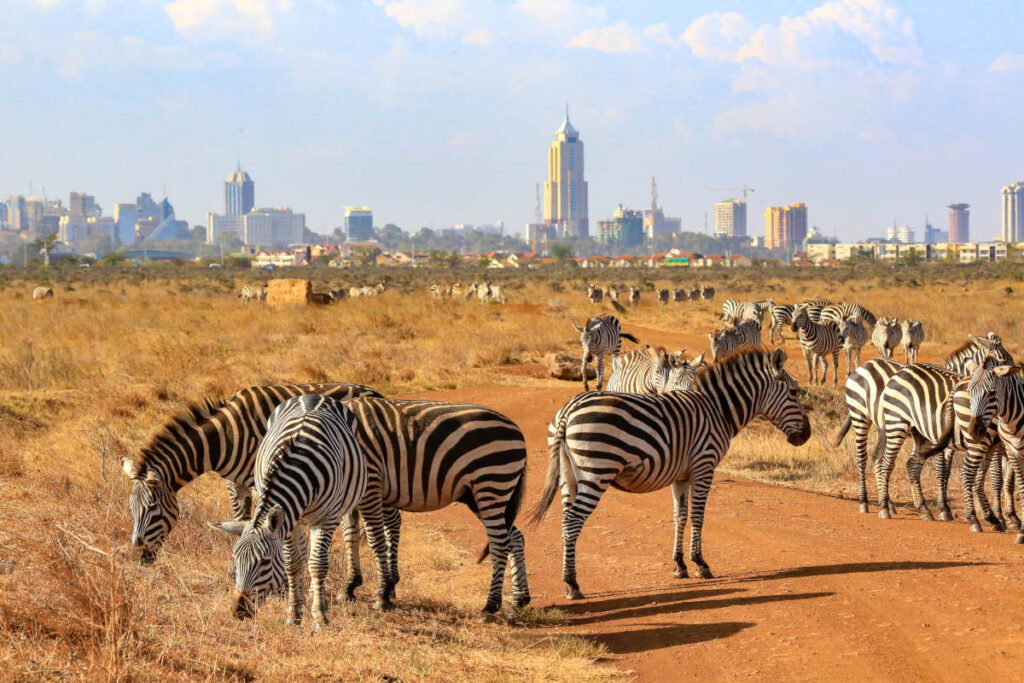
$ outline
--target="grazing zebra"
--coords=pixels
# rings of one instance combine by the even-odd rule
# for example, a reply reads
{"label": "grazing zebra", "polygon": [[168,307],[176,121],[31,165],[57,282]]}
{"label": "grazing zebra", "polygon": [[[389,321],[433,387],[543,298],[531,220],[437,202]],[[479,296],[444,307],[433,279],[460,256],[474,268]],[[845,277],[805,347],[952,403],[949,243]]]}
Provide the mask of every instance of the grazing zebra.
{"label": "grazing zebra", "polygon": [[785,342],[783,331],[784,327],[792,324],[795,305],[791,304],[774,304],[769,309],[770,343],[775,343],[775,335],[778,334],[781,341]]}
{"label": "grazing zebra", "polygon": [[319,383],[298,385],[252,386],[241,390],[225,401],[190,406],[184,415],[172,418],[160,433],[153,437],[137,456],[122,458],[122,469],[133,481],[129,502],[134,522],[130,545],[144,563],[152,562],[178,519],[177,491],[206,471],[214,471],[226,480],[234,519],[248,519],[251,504],[250,489],[254,482],[253,467],[257,445],[266,433],[267,420],[275,407],[290,398],[305,394],[322,394],[342,401],[359,396],[381,396],[376,391],[362,385],[338,383]]}
{"label": "grazing zebra", "polygon": [[820,318],[820,323],[831,322],[840,327],[848,317],[854,317],[866,323],[869,327],[873,327],[877,320],[876,316],[869,310],[858,304],[830,304],[826,305],[821,309]]}
{"label": "grazing zebra", "polygon": [[872,332],[872,342],[878,350],[879,355],[887,359],[892,358],[893,352],[900,343],[902,338],[902,334],[899,322],[896,318],[889,319],[884,317],[877,319]]}
{"label": "grazing zebra", "polygon": [[[311,614],[317,628],[328,624],[325,584],[329,563],[328,554],[335,529],[363,498],[367,485],[367,463],[356,441],[356,418],[340,401],[321,395],[305,395],[288,399],[276,407],[268,421],[267,432],[256,453],[254,471],[257,500],[252,519],[246,523],[232,552],[235,563],[236,588],[234,616],[249,619],[274,587],[272,574],[268,569],[282,551],[287,573],[290,624],[301,624],[304,604],[301,549],[305,547],[301,522],[309,528],[311,551],[307,559],[312,597]],[[223,530],[231,532],[233,528],[221,526]]]}
{"label": "grazing zebra", "polygon": [[[700,288],[700,293],[702,300],[709,301],[713,299],[715,295],[715,291],[714,287],[706,284],[702,284]],[[692,291],[691,296],[692,298]]]}
{"label": "grazing zebra", "polygon": [[808,366],[808,376],[811,383],[817,383],[819,360],[823,368],[823,372],[821,382],[822,386],[826,383],[828,366],[828,356],[832,356],[834,385],[838,386],[838,365],[839,353],[843,346],[843,339],[837,326],[831,323],[816,323],[810,319],[807,309],[804,305],[797,305],[793,315],[792,330],[799,332],[799,339],[802,351]]}
{"label": "grazing zebra", "polygon": [[336,302],[345,299],[347,296],[347,291],[342,287],[337,287],[329,289],[328,294],[332,301]]}
{"label": "grazing zebra", "polygon": [[945,365],[946,369],[961,375],[973,374],[968,367],[968,361],[972,361],[976,365],[981,365],[984,361],[985,357],[991,353],[1001,365],[1010,365],[1014,363],[1012,356],[1006,351],[999,336],[990,330],[985,338],[969,335],[969,341],[949,354]]}
{"label": "grazing zebra", "polygon": [[439,300],[446,297],[450,292],[450,289],[436,283],[430,285],[429,290],[432,296],[435,300]]}
{"label": "grazing zebra", "polygon": [[602,302],[604,297],[604,291],[597,285],[592,283],[587,285],[588,294],[588,298],[591,304],[596,305]]}
{"label": "grazing zebra", "polygon": [[582,352],[581,370],[585,391],[589,391],[589,383],[586,372],[587,364],[596,357],[597,390],[601,391],[603,387],[604,355],[618,355],[621,350],[621,339],[625,338],[639,344],[637,338],[630,334],[621,332],[621,325],[619,319],[609,314],[603,314],[588,320],[583,328],[572,324],[573,328],[579,333]]}
{"label": "grazing zebra", "polygon": [[734,438],[753,417],[764,416],[785,434],[792,445],[802,445],[810,436],[810,423],[797,398],[797,386],[785,369],[786,352],[755,349],[739,353],[703,371],[691,391],[676,391],[661,395],[594,393],[577,395],[558,411],[548,428],[550,462],[543,493],[532,515],[533,523],[539,523],[561,488],[563,549],[563,578],[568,599],[582,599],[575,564],[576,543],[583,526],[609,485],[629,493],[645,493],[671,486],[674,505],[675,534],[673,557],[677,579],[689,576],[682,555],[682,541],[687,519],[687,497],[691,496],[690,560],[695,563],[698,578],[712,578],[712,573],[702,554],[701,535],[705,506],[716,467]]}
{"label": "grazing zebra", "polygon": [[860,365],[860,353],[862,348],[867,342],[868,336],[866,331],[858,318],[851,316],[844,320],[840,329],[840,334],[842,341],[842,347],[845,353],[847,359],[848,377],[849,378],[854,368]]}
{"label": "grazing zebra", "polygon": [[263,302],[266,300],[268,288],[254,285],[247,284],[242,287],[240,295],[241,301],[243,304],[247,304],[251,301]]}
{"label": "grazing zebra", "polygon": [[[872,425],[876,426],[879,432],[878,448],[884,448],[884,438],[882,434],[881,395],[890,379],[900,370],[907,366],[902,363],[889,359],[875,358],[856,368],[848,377],[845,383],[845,398],[848,416],[833,441],[833,448],[839,448],[851,425],[854,429],[856,454],[856,464],[859,477],[859,500],[861,513],[869,513],[869,506],[866,483],[867,448],[869,432]],[[895,507],[890,499],[890,512],[895,515]],[[940,516],[945,521],[952,517]]]}
{"label": "grazing zebra", "polygon": [[902,343],[905,349],[908,364],[916,364],[917,362],[919,348],[924,339],[924,333],[922,323],[915,319],[907,319],[902,321],[901,327],[902,331]]}
{"label": "grazing zebra", "polygon": [[759,323],[763,324],[763,314],[774,304],[774,300],[770,299],[756,302],[745,302],[735,299],[729,299],[724,302],[723,307],[722,319],[726,320],[730,318],[738,322],[749,320],[755,320]]}
{"label": "grazing zebra", "polygon": [[649,346],[643,349],[612,357],[612,372],[608,382],[607,391],[619,392],[659,394],[668,391],[684,389],[688,388],[696,374],[689,362],[682,357],[685,349],[671,354],[661,347],[655,349]]}
{"label": "grazing zebra", "polygon": [[688,299],[691,301],[699,301],[701,298],[701,290],[698,288],[693,288],[688,290]]}
{"label": "grazing zebra", "polygon": [[639,287],[631,286],[629,288],[629,304],[631,308],[635,310],[638,306],[640,301],[641,291]]}
{"label": "grazing zebra", "polygon": [[684,302],[688,301],[688,293],[686,289],[673,289],[673,302],[678,305]]}
{"label": "grazing zebra", "polygon": [[353,286],[348,289],[349,298],[357,298],[363,295],[363,287],[357,287]]}
{"label": "grazing zebra", "polygon": [[32,295],[32,299],[40,299],[53,297],[54,295],[53,289],[49,287],[39,286],[33,289]]}
{"label": "grazing zebra", "polygon": [[489,300],[497,303],[504,304],[508,302],[503,292],[503,287],[496,285],[489,285]]}
{"label": "grazing zebra", "polygon": [[670,291],[667,289],[659,289],[657,292],[659,305],[663,308],[669,303],[670,295]]}
{"label": "grazing zebra", "polygon": [[748,320],[735,325],[708,334],[713,361],[717,362],[727,354],[733,351],[752,346],[756,347],[761,345],[761,332],[760,323],[755,320]]}
{"label": "grazing zebra", "polygon": [[[368,486],[359,507],[379,575],[378,608],[389,609],[398,575],[398,529],[384,518],[390,511],[429,512],[459,502],[466,504],[483,523],[489,541],[481,560],[489,553],[494,567],[485,612],[490,613],[500,611],[505,569],[511,553],[510,573],[513,586],[513,607],[522,607],[530,602],[522,533],[514,525],[525,490],[527,451],[522,431],[509,418],[485,407],[466,404],[367,398],[356,398],[345,405],[357,418],[356,435],[368,465]],[[362,581],[358,553],[351,557],[347,591],[349,596]]]}
{"label": "grazing zebra", "polygon": [[463,289],[463,285],[460,281],[456,281],[450,288],[448,292],[449,296],[454,300],[458,300],[461,298],[465,298]]}

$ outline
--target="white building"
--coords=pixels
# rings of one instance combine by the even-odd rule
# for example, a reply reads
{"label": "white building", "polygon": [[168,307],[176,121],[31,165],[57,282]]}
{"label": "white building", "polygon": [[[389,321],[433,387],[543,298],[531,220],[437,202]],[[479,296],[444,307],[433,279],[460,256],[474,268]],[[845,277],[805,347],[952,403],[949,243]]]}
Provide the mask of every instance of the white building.
{"label": "white building", "polygon": [[113,219],[116,225],[115,231],[116,237],[118,242],[123,245],[129,245],[136,241],[136,232],[137,210],[136,204],[120,203],[114,204],[114,215]]}
{"label": "white building", "polygon": [[1001,237],[1004,242],[1013,242],[1024,241],[1024,182],[1019,181],[1002,188],[1002,230]]}
{"label": "white building", "polygon": [[915,236],[913,228],[908,225],[900,226],[898,227],[894,225],[887,228],[886,235],[888,240],[898,242],[902,244],[909,244],[915,242]]}
{"label": "white building", "polygon": [[215,244],[220,236],[229,233],[233,233],[246,244],[259,247],[281,246],[303,242],[305,227],[305,215],[301,213],[293,213],[289,207],[257,208],[244,215],[231,215],[207,214],[207,244]]}
{"label": "white building", "polygon": [[216,244],[221,236],[225,234],[234,234],[238,239],[242,239],[244,232],[244,215],[225,215],[210,213],[207,216],[207,244]]}
{"label": "white building", "polygon": [[747,236],[746,203],[735,199],[729,199],[715,203],[715,228],[714,233],[715,237],[743,237]]}

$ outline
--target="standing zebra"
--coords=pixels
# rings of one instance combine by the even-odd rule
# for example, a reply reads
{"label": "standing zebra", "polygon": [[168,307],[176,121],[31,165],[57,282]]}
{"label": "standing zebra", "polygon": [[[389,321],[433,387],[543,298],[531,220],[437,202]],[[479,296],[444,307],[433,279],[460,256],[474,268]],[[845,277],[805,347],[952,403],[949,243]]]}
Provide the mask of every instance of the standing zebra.
{"label": "standing zebra", "polygon": [[741,352],[701,373],[692,391],[677,391],[658,396],[635,394],[580,394],[559,410],[547,429],[550,459],[544,490],[531,518],[538,524],[561,488],[564,580],[568,599],[582,599],[575,564],[576,543],[583,526],[609,485],[630,493],[645,493],[672,486],[675,526],[673,556],[676,578],[688,577],[681,548],[687,519],[687,497],[691,496],[690,560],[696,564],[697,578],[712,578],[712,573],[702,554],[701,534],[705,506],[715,470],[733,439],[751,419],[763,415],[787,436],[789,443],[801,446],[810,436],[810,423],[797,398],[796,384],[785,370],[785,352],[780,349],[771,352],[755,350]]}
{"label": "standing zebra", "polygon": [[715,295],[715,291],[714,287],[702,283],[700,289],[700,293],[702,300],[709,301],[713,299]]}
{"label": "standing zebra", "polygon": [[722,319],[727,319],[731,318],[738,322],[749,320],[755,320],[759,323],[763,324],[763,320],[764,312],[774,305],[774,299],[763,300],[756,302],[745,302],[735,299],[729,299],[724,302],[723,307]]}
{"label": "standing zebra", "polygon": [[[510,553],[514,608],[525,606],[530,600],[526,569],[523,537],[515,523],[525,489],[527,455],[525,441],[520,429],[509,418],[485,407],[466,404],[367,398],[349,400],[345,406],[357,416],[357,438],[368,465],[368,484],[358,510],[364,521],[368,541],[374,553],[379,578],[378,607],[388,610],[398,578],[398,528],[385,519],[390,511],[423,512],[437,510],[459,501],[467,505],[484,525],[489,543],[480,561],[489,553],[494,567],[485,612],[497,612],[501,608],[504,574]],[[357,553],[350,557],[349,597],[362,580]]]}
{"label": "standing zebra", "polygon": [[823,299],[812,299],[799,302],[799,305],[805,305],[808,311],[808,315],[813,322],[821,322],[821,315],[825,307],[833,305],[831,301]]}
{"label": "standing zebra", "polygon": [[657,291],[658,301],[662,308],[666,307],[669,302],[670,296],[670,290],[666,289],[660,289]]}
{"label": "standing zebra", "polygon": [[613,285],[609,285],[606,290],[606,296],[610,302],[617,302],[619,297],[619,293],[617,288]]}
{"label": "standing zebra", "polygon": [[811,383],[817,383],[819,360],[824,368],[821,381],[822,386],[826,383],[828,366],[828,356],[832,356],[834,385],[838,385],[838,363],[839,353],[843,346],[843,341],[838,327],[830,323],[816,323],[810,319],[806,306],[800,304],[794,311],[792,327],[793,331],[798,331],[801,348],[808,366],[808,376]]}
{"label": "standing zebra", "polygon": [[317,628],[328,624],[325,583],[329,562],[328,553],[335,530],[363,497],[367,486],[367,464],[355,437],[355,417],[340,401],[321,395],[304,395],[286,400],[273,411],[267,425],[267,433],[255,455],[254,472],[257,500],[252,519],[246,523],[232,551],[235,563],[236,587],[234,614],[239,618],[253,617],[256,609],[273,588],[273,575],[268,569],[282,549],[287,575],[290,624],[301,624],[304,604],[300,549],[305,547],[300,521],[309,528],[311,549],[308,560],[312,599],[311,613]]}
{"label": "standing zebra", "polygon": [[629,288],[629,304],[631,308],[635,310],[638,306],[640,301],[641,292],[639,287],[631,286]]}
{"label": "standing zebra", "polygon": [[848,317],[854,317],[865,323],[872,328],[878,319],[872,312],[860,305],[855,303],[851,304],[841,304],[830,304],[823,307],[820,314],[820,323],[831,322],[841,327],[843,323]]}
{"label": "standing zebra", "polygon": [[32,295],[32,299],[36,300],[37,299],[50,298],[54,296],[53,288],[47,287],[39,286],[33,289]]}
{"label": "standing zebra", "polygon": [[889,319],[884,317],[877,319],[872,332],[872,342],[878,350],[880,356],[888,359],[892,358],[893,352],[900,343],[902,338],[902,334],[899,322],[896,318]]}
{"label": "standing zebra", "polygon": [[781,341],[786,342],[783,333],[783,328],[788,325],[792,325],[795,305],[791,304],[773,304],[769,309],[770,343],[775,343],[775,335],[778,334]]}
{"label": "standing zebra", "polygon": [[242,304],[247,304],[252,301],[263,302],[266,300],[267,291],[267,287],[245,284],[241,290],[240,296]]}
{"label": "standing zebra", "polygon": [[588,294],[588,298],[591,304],[596,305],[602,302],[604,297],[604,293],[602,289],[595,284],[592,283],[587,285]]}
{"label": "standing zebra", "polygon": [[924,333],[922,323],[915,319],[907,319],[902,321],[902,343],[905,349],[908,364],[916,364],[918,355],[919,348],[924,339]]}
{"label": "standing zebra", "polygon": [[603,387],[604,361],[604,355],[618,355],[621,350],[622,337],[639,344],[636,337],[630,334],[621,332],[621,325],[617,317],[607,314],[603,314],[588,320],[583,328],[572,324],[573,328],[579,333],[582,352],[581,370],[585,391],[589,391],[589,383],[586,373],[587,364],[596,357],[597,385],[597,390],[601,391]]}
{"label": "standing zebra", "polygon": [[688,293],[686,289],[678,288],[680,289],[674,289],[672,293],[673,295],[673,301],[677,306],[682,303],[688,301]]}
{"label": "standing zebra", "polygon": [[450,293],[450,288],[434,283],[430,285],[429,290],[432,296],[436,301],[447,297]]}
{"label": "standing zebra", "polygon": [[686,349],[669,354],[664,348],[653,349],[649,346],[644,349],[612,357],[612,372],[608,382],[607,391],[618,392],[660,394],[668,391],[688,389],[697,373],[689,362],[682,356]]}
{"label": "standing zebra", "polygon": [[747,347],[755,347],[760,346],[762,341],[760,325],[756,320],[748,320],[735,325],[708,334],[713,361],[717,362],[727,354],[733,351]]}
{"label": "standing zebra", "polygon": [[990,354],[1002,365],[1010,365],[1014,363],[1012,356],[1006,351],[999,336],[990,330],[985,338],[969,335],[969,341],[949,354],[945,364],[946,369],[961,375],[967,375],[973,372],[968,366],[968,362],[972,361],[976,366],[982,364],[986,356]]}
{"label": "standing zebra", "polygon": [[[152,562],[178,519],[178,490],[207,471],[214,471],[226,480],[234,519],[241,520],[250,517],[250,488],[254,483],[253,466],[257,446],[266,433],[268,419],[274,408],[289,398],[305,394],[322,394],[342,401],[359,396],[381,396],[376,391],[362,385],[335,383],[296,385],[255,386],[242,389],[226,401],[190,406],[186,414],[172,418],[160,432],[135,457],[122,459],[122,469],[133,480],[129,503],[134,523],[130,545],[144,563]],[[358,543],[358,529],[354,536],[345,540]]]}
{"label": "standing zebra", "polygon": [[701,298],[701,291],[699,287],[691,288],[688,293],[688,297],[690,301],[699,301]]}
{"label": "standing zebra", "polygon": [[849,316],[844,320],[840,329],[840,333],[842,341],[842,347],[846,354],[848,371],[847,375],[848,379],[854,368],[860,365],[860,353],[863,346],[867,343],[868,337],[867,333],[859,319],[854,316]]}

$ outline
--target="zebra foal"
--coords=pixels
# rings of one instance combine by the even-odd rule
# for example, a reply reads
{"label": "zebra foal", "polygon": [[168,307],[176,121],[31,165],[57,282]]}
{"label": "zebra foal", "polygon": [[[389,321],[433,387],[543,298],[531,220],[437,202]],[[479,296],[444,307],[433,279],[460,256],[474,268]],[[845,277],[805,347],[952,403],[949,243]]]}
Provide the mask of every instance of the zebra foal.
{"label": "zebra foal", "polygon": [[601,391],[604,385],[604,355],[614,356],[619,354],[621,350],[622,337],[639,344],[637,338],[630,334],[622,332],[620,321],[616,317],[609,314],[603,314],[588,320],[582,328],[572,323],[573,328],[579,333],[582,352],[581,370],[585,391],[589,391],[589,381],[586,374],[587,364],[596,357],[597,390]]}

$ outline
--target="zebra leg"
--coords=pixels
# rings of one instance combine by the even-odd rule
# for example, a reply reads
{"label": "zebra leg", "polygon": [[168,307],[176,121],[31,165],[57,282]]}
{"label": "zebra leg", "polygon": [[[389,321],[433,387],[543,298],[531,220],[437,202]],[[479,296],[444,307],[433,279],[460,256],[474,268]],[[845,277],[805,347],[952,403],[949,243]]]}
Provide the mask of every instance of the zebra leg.
{"label": "zebra leg", "polygon": [[525,546],[523,534],[516,526],[512,526],[509,535],[509,571],[513,588],[513,597],[512,604],[513,608],[524,608],[531,602],[525,558]]}
{"label": "zebra leg", "polygon": [[882,519],[890,519],[895,513],[891,506],[889,494],[889,481],[896,459],[905,440],[907,434],[895,431],[892,435],[885,433],[885,452],[881,462],[876,465],[876,483],[878,491],[880,509],[878,516]]}
{"label": "zebra leg", "polygon": [[358,511],[354,509],[348,514],[343,517],[341,523],[346,555],[348,573],[345,583],[345,590],[340,599],[345,602],[351,602],[355,600],[355,591],[363,582],[359,552],[360,536],[360,519]]}
{"label": "zebra leg", "polygon": [[598,354],[596,361],[597,389],[598,391],[602,391],[604,386],[603,379],[604,368],[603,363],[603,354]]}
{"label": "zebra leg", "polygon": [[[993,458],[991,448],[986,453],[977,474],[974,484],[975,493],[982,509],[984,518],[990,523],[995,531],[1005,532],[1005,526],[1001,516],[1001,504],[1002,472],[1000,458]],[[985,492],[984,482],[986,470],[990,475],[995,506],[991,505]]]}
{"label": "zebra leg", "polygon": [[378,592],[375,607],[380,610],[387,611],[394,608],[389,596],[391,592],[387,548],[387,541],[385,527],[383,519],[383,505],[380,496],[375,494],[368,502],[365,494],[359,508],[359,513],[363,517],[367,540],[374,554],[378,578]]}
{"label": "zebra leg", "polygon": [[869,423],[861,421],[854,421],[853,426],[855,439],[856,463],[859,479],[859,493],[858,497],[861,513],[869,513],[869,508],[868,495],[866,481],[866,468],[868,455],[867,446],[870,427]]}
{"label": "zebra leg", "polygon": [[493,614],[499,612],[501,608],[505,570],[508,562],[510,543],[510,530],[505,526],[504,517],[504,509],[489,519],[478,513],[478,517],[484,525],[487,534],[489,552],[492,562],[492,577],[487,601],[482,611],[486,614]]}
{"label": "zebra leg", "polygon": [[398,565],[398,553],[401,525],[401,514],[396,508],[384,507],[384,520],[387,549],[389,584],[389,598],[395,599],[395,587],[400,579]]}
{"label": "zebra leg", "polygon": [[[306,548],[304,534],[300,524],[296,524],[291,533],[285,540],[283,549],[288,589],[289,616],[287,623],[293,625],[301,625],[304,602],[303,580],[302,573],[306,558],[299,551],[298,545]],[[297,539],[299,535],[303,536],[302,540]]]}
{"label": "zebra leg", "polygon": [[1003,494],[1006,517],[1005,515],[1007,530],[1020,531],[1022,527],[1021,521],[1016,512],[1015,491],[1017,482],[1016,479],[1016,473],[1012,466],[1011,459],[1006,456],[1005,451],[1001,458],[1004,475],[1004,489]]}
{"label": "zebra leg", "polygon": [[911,486],[911,491],[914,505],[919,513],[920,519],[927,521],[935,521],[926,504],[921,484],[921,473],[924,462],[919,455],[921,444],[920,438],[915,435],[913,451],[907,461],[905,466]]}
{"label": "zebra leg", "polygon": [[685,530],[688,512],[688,496],[690,481],[678,481],[671,484],[674,509],[673,513],[675,529],[674,535],[673,558],[675,565],[673,575],[677,578],[689,578],[687,568],[684,562],[683,547]]}
{"label": "zebra leg", "polygon": [[[325,586],[326,577],[329,565],[329,550],[334,532],[338,525],[337,520],[332,519],[310,529],[310,539],[311,545],[308,563],[308,569],[311,579],[310,583],[312,600],[311,613],[315,628],[319,628],[328,624],[327,610],[328,609]],[[300,602],[299,608],[301,612],[302,606]]]}
{"label": "zebra leg", "polygon": [[837,350],[832,354],[833,366],[833,372],[834,386],[838,386],[838,372],[839,354],[839,350]]}
{"label": "zebra leg", "polygon": [[937,503],[939,510],[939,519],[942,521],[952,521],[953,517],[948,501],[948,484],[951,472],[954,452],[953,448],[947,448],[939,455],[935,465],[938,489],[938,498]]}
{"label": "zebra leg", "polygon": [[[1024,464],[1024,460],[1019,452],[1011,448],[1006,451],[1013,469],[1013,474],[1015,486],[1018,496],[1020,496],[1020,492],[1024,492]],[[1014,541],[1015,544],[1024,544],[1024,529],[1018,531]],[[1011,500],[1011,505],[1015,505],[1015,501]]]}
{"label": "zebra leg", "polygon": [[587,356],[585,352],[582,357],[581,366],[581,373],[584,384],[584,391],[589,391],[589,382],[587,376]]}
{"label": "zebra leg", "polygon": [[591,481],[582,479],[577,481],[577,494],[575,500],[570,500],[571,493],[566,483],[562,490],[563,512],[562,518],[563,562],[562,580],[566,585],[566,598],[570,600],[584,599],[584,595],[580,590],[577,580],[575,561],[575,554],[578,538],[586,521],[597,505],[608,484],[603,481]]}
{"label": "zebra leg", "polygon": [[[809,349],[804,349],[803,352],[807,365],[808,373],[808,379],[810,383],[814,384],[814,378],[816,375],[816,361],[812,361],[812,355]],[[814,363],[813,368],[812,363]]]}
{"label": "zebra leg", "polygon": [[961,477],[962,491],[965,519],[973,532],[981,532],[982,528],[975,513],[974,498],[975,480],[979,467],[984,456],[969,449],[965,455],[961,467]]}
{"label": "zebra leg", "polygon": [[702,528],[707,498],[709,494],[714,474],[713,466],[706,466],[702,471],[693,475],[692,484],[690,534],[690,560],[696,564],[696,577],[703,579],[715,578],[702,554]]}

